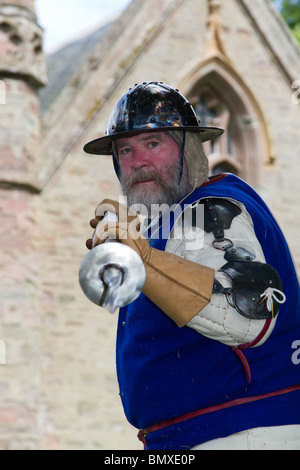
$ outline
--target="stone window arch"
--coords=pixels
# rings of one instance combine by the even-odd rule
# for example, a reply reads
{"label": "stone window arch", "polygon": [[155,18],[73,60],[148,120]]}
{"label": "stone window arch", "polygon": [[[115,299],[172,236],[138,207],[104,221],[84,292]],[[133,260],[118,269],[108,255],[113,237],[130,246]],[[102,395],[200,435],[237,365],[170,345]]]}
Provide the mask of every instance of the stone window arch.
{"label": "stone window arch", "polygon": [[238,158],[239,152],[238,146],[235,138],[235,134],[233,129],[234,125],[234,116],[227,104],[222,99],[211,87],[205,85],[199,88],[198,97],[194,104],[195,111],[200,118],[202,123],[206,126],[215,126],[220,127],[225,130],[224,135],[218,139],[204,143],[204,149],[209,158],[211,175],[222,172],[230,172],[239,175],[242,171],[240,163]]}
{"label": "stone window arch", "polygon": [[262,179],[263,166],[270,160],[269,141],[263,117],[261,112],[253,96],[245,85],[235,72],[217,62],[213,62],[204,66],[189,79],[190,87],[186,94],[201,120],[201,124],[207,126],[216,126],[225,129],[225,133],[214,141],[204,143],[204,148],[209,160],[210,174],[225,172],[233,173],[253,185],[259,185]]}

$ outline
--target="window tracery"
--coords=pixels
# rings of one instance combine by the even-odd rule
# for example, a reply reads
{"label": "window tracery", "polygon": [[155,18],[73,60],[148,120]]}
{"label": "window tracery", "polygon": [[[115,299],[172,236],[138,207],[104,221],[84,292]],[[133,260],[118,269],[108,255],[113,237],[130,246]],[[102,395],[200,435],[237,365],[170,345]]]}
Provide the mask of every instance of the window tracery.
{"label": "window tracery", "polygon": [[228,67],[223,67],[211,60],[208,64],[198,70],[194,77],[190,76],[190,81],[194,82],[187,95],[201,121],[201,125],[206,126],[219,127],[225,130],[224,134],[213,141],[203,143],[204,149],[209,160],[210,174],[213,175],[222,172],[229,172],[234,174],[254,185],[260,184],[263,165],[269,162],[269,156],[270,152],[268,136],[262,114],[248,89],[236,75],[236,73],[228,74]]}
{"label": "window tracery", "polygon": [[200,117],[202,125],[206,126],[219,127],[225,130],[224,134],[216,140],[204,143],[204,148],[210,162],[210,170],[212,175],[221,172],[230,172],[239,175],[240,167],[238,159],[238,154],[237,143],[234,134],[234,116],[228,105],[210,88],[206,86],[199,90],[199,96],[197,102],[194,103],[196,113]]}

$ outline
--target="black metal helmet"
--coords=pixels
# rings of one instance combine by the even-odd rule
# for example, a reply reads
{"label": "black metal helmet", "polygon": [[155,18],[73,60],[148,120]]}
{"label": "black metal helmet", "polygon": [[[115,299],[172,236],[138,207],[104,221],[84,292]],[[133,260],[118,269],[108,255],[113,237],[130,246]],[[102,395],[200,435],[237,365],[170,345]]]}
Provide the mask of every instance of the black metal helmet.
{"label": "black metal helmet", "polygon": [[216,138],[222,134],[224,130],[214,127],[201,127],[199,119],[189,101],[177,90],[160,82],[153,82],[149,81],[134,85],[117,103],[111,114],[106,135],[96,139],[88,143],[84,146],[84,151],[91,154],[106,155],[112,154],[112,141],[123,137],[135,135],[144,132],[148,132],[162,130],[179,130],[200,133],[200,137],[202,142]]}

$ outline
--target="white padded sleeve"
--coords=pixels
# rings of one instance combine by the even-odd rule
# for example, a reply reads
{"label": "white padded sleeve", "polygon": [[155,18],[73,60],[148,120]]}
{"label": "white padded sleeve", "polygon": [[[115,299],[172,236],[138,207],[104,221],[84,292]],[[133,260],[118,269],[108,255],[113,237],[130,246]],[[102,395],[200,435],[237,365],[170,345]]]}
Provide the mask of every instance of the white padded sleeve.
{"label": "white padded sleeve", "polygon": [[[249,319],[241,315],[229,304],[225,295],[221,294],[212,294],[210,303],[186,325],[207,337],[232,347],[253,342],[259,336],[265,325],[266,320]],[[173,230],[166,246],[166,251],[170,252],[189,260],[214,269],[216,278],[225,287],[231,287],[231,281],[225,274],[218,271],[226,262],[223,251],[215,249],[212,245],[214,238],[213,233],[207,233],[202,229],[189,226],[184,227],[182,238],[172,238],[176,225]],[[231,240],[236,247],[244,248],[256,256],[255,261],[266,262],[261,246],[256,237],[252,220],[244,205],[237,201],[227,198],[241,209],[242,213],[233,219],[230,229],[224,231],[225,237]],[[263,344],[270,335],[276,322],[275,318],[264,336],[256,346]],[[188,211],[192,209],[193,205],[184,210]],[[181,225],[181,220],[176,222]]]}

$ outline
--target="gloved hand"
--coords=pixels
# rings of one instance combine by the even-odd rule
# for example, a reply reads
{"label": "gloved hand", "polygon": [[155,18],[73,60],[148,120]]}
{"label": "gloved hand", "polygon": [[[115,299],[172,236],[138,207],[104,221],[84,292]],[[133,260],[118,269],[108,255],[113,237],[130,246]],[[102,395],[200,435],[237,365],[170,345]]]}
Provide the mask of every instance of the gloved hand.
{"label": "gloved hand", "polygon": [[101,229],[99,224],[102,220],[104,225],[108,223],[103,220],[106,212],[114,214],[119,222],[123,222],[127,224],[131,224],[132,228],[136,227],[136,230],[139,231],[140,227],[140,222],[138,218],[138,214],[134,212],[126,206],[118,203],[119,202],[109,199],[104,199],[97,207],[95,213],[95,218],[91,219],[90,225],[95,231],[93,234],[92,238],[86,241],[86,245],[88,249],[91,249],[99,244],[99,240],[97,240],[97,236],[96,229],[98,227],[97,231]]}
{"label": "gloved hand", "polygon": [[[119,222],[114,223],[102,221],[103,215],[107,206],[107,199],[96,208],[96,219],[92,219],[91,224],[95,230],[92,243],[87,244],[93,247],[104,242],[108,238],[127,245],[136,251],[145,263],[146,277],[143,293],[180,327],[184,326],[208,304],[211,298],[215,274],[214,270],[185,259],[173,254],[152,248],[146,239],[139,231],[139,225],[136,214],[125,212],[124,206],[116,205],[119,218]],[[97,212],[102,214],[101,219],[97,219]]]}

